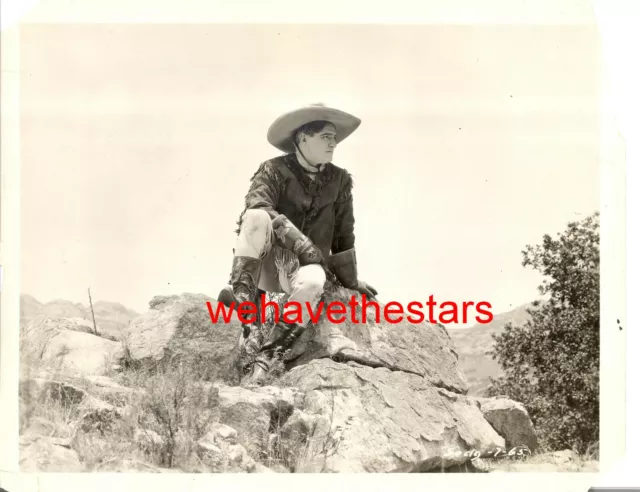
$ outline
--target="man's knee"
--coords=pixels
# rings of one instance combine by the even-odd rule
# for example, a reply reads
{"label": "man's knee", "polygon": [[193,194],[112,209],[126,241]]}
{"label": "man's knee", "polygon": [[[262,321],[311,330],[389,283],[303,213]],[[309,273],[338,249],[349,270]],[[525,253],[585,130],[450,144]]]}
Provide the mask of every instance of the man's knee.
{"label": "man's knee", "polygon": [[241,233],[252,235],[256,233],[266,233],[271,225],[271,218],[266,211],[258,209],[249,209],[244,212],[241,223],[240,228]]}
{"label": "man's knee", "polygon": [[326,275],[324,270],[321,266],[314,264],[300,267],[297,275],[295,288],[300,291],[307,293],[312,296],[318,296],[323,292],[326,279]]}

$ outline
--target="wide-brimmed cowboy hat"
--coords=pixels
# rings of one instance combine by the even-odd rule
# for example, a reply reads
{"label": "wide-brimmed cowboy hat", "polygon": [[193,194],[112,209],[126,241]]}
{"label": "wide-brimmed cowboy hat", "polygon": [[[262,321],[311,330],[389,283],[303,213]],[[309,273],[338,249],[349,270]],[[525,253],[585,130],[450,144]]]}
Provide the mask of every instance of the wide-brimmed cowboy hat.
{"label": "wide-brimmed cowboy hat", "polygon": [[295,148],[293,140],[293,132],[302,126],[313,121],[322,120],[331,122],[336,127],[336,142],[338,143],[346,138],[357,129],[361,122],[359,118],[340,110],[328,107],[322,104],[314,104],[288,112],[277,118],[270,126],[267,133],[267,141],[280,150],[287,153],[295,152]]}

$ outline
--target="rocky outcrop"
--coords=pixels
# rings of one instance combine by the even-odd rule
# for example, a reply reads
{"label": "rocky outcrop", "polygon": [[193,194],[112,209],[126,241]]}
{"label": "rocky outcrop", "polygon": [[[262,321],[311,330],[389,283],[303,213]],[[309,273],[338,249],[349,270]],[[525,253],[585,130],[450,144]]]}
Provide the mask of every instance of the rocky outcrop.
{"label": "rocky outcrop", "polygon": [[150,310],[132,321],[125,333],[127,357],[134,365],[149,366],[159,362],[163,362],[198,359],[210,372],[200,375],[207,380],[237,378],[234,365],[237,358],[238,344],[242,330],[240,323],[236,320],[226,324],[222,319],[216,324],[212,323],[206,303],[211,301],[214,311],[217,304],[215,299],[199,294],[183,294],[179,296],[157,296],[150,303]]}
{"label": "rocky outcrop", "polygon": [[504,437],[507,448],[511,449],[518,446],[526,446],[530,451],[534,451],[538,446],[537,437],[528,413],[524,406],[520,403],[506,398],[484,398],[480,397],[476,399],[483,414],[486,419],[499,434]]}
{"label": "rocky outcrop", "polygon": [[[424,472],[452,470],[469,462],[475,456],[485,456],[515,445],[535,448],[535,435],[527,412],[520,404],[502,398],[484,399],[467,396],[468,386],[447,331],[440,325],[376,322],[372,308],[364,322],[331,323],[324,316],[315,328],[304,333],[287,356],[284,374],[270,373],[270,387],[239,387],[237,364],[242,328],[238,321],[211,323],[207,301],[215,311],[218,302],[200,293],[153,297],[148,312],[133,319],[125,331],[122,345],[100,338],[100,346],[79,342],[100,337],[70,328],[71,321],[29,324],[23,334],[28,360],[51,360],[64,368],[65,380],[37,372],[21,381],[21,402],[53,401],[74,407],[78,416],[73,426],[79,432],[97,436],[105,446],[111,433],[124,432],[126,445],[138,450],[138,455],[118,457],[117,462],[144,471],[146,465],[138,460],[155,456],[153,471],[165,471],[155,465],[176,466],[178,453],[187,470],[209,472]],[[36,449],[48,455],[59,452],[73,470],[72,456],[53,446],[65,447],[61,441],[43,441]],[[29,432],[43,438],[50,424],[34,419]],[[339,288],[324,300],[348,302],[350,292]],[[124,373],[105,377],[103,367],[116,367]]]}
{"label": "rocky outcrop", "polygon": [[121,357],[122,351],[121,344],[83,331],[75,330],[79,325],[72,320],[64,319],[53,320],[49,318],[36,318],[24,327],[21,334],[21,354],[25,360],[40,361],[50,369],[54,368],[58,371],[79,375],[101,375],[108,371],[112,363]]}
{"label": "rocky outcrop", "polygon": [[[329,358],[345,362],[352,361],[371,367],[382,367],[423,377],[432,385],[460,393],[466,393],[468,386],[464,375],[460,370],[452,343],[444,327],[427,323],[415,324],[404,321],[396,324],[385,321],[383,314],[384,305],[380,304],[380,320],[377,322],[374,307],[368,307],[365,317],[359,308],[355,310],[357,320],[366,322],[353,323],[348,314],[344,323],[332,323],[325,317],[312,329],[303,334],[292,349],[292,357],[298,357],[289,364],[290,367],[307,363],[314,359]],[[327,295],[325,306],[337,300],[347,305],[353,292],[342,289],[331,295]]]}
{"label": "rocky outcrop", "polygon": [[[486,421],[474,401],[464,396],[433,385],[427,379],[417,375],[385,368],[373,368],[350,362],[346,364],[324,359],[296,367],[282,377],[278,384],[300,388],[305,394],[303,409],[285,424],[283,431],[286,440],[311,442],[305,449],[303,471],[354,472],[397,472],[426,471],[451,466],[466,460],[462,452],[472,449],[487,452],[504,446],[504,441]],[[289,449],[300,447],[293,443],[287,443]]]}

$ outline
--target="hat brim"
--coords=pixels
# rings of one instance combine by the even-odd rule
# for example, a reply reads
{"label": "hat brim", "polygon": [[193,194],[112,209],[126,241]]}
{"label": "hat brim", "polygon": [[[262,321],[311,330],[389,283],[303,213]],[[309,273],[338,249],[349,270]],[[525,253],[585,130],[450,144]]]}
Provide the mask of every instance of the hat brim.
{"label": "hat brim", "polygon": [[344,140],[358,128],[361,122],[360,119],[348,113],[332,108],[321,106],[311,106],[292,111],[285,114],[276,119],[269,128],[267,134],[267,140],[275,147],[284,152],[289,153],[295,152],[295,147],[293,143],[293,132],[301,126],[310,122],[320,120],[328,121],[334,125],[336,129],[336,142],[338,143]]}

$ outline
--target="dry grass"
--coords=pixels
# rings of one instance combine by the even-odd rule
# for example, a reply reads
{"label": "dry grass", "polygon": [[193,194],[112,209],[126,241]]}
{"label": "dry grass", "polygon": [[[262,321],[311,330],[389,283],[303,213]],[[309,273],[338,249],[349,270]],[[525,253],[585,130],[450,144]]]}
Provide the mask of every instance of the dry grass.
{"label": "dry grass", "polygon": [[291,472],[325,472],[328,459],[336,455],[343,440],[342,427],[334,425],[334,415],[335,395],[332,395],[331,412],[328,418],[315,420],[310,429],[288,428],[285,436],[284,429],[286,422],[277,421],[272,423],[272,432],[274,436],[274,443],[268,450],[268,455],[261,460],[264,465],[274,469],[283,468]]}
{"label": "dry grass", "polygon": [[[110,365],[106,365],[104,369],[112,379],[124,386],[138,391],[122,394],[105,392],[89,379],[65,372],[62,367],[62,357],[58,357],[55,364],[41,358],[52,335],[47,332],[36,334],[37,344],[33,343],[33,333],[29,333],[29,343],[22,332],[21,361],[20,432],[67,439],[88,471],[118,470],[127,472],[132,466],[146,472],[160,467],[181,469],[185,471],[205,471],[195,452],[197,440],[205,433],[206,426],[216,420],[217,402],[217,390],[210,385],[204,386],[199,383],[198,368],[174,364],[169,371],[164,365],[143,369],[131,367],[117,374]],[[34,379],[63,382],[77,389],[76,394],[86,393],[87,397],[73,400],[44,389],[33,383]]]}

